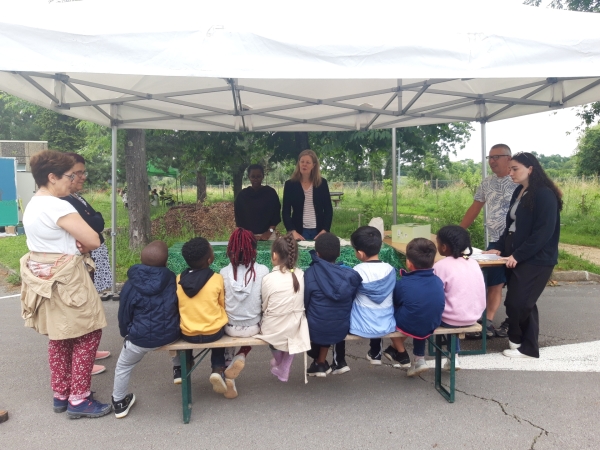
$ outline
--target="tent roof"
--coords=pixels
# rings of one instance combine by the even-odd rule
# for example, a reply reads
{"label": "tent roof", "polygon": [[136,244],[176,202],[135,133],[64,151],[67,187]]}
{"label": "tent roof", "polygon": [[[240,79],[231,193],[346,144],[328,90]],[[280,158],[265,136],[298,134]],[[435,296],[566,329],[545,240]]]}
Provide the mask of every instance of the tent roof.
{"label": "tent roof", "polygon": [[491,121],[589,103],[600,98],[600,14],[570,12],[524,6],[510,7],[493,0],[432,0],[425,2],[382,0],[353,9],[347,2],[306,0],[301,7],[278,1],[249,2],[198,2],[194,0],[171,0],[167,2],[85,0],[40,6],[25,13],[17,6],[0,17],[0,89],[70,116],[123,128],[185,129],[211,131],[328,131],[398,127],[454,121]]}
{"label": "tent roof", "polygon": [[158,168],[153,165],[149,160],[147,163],[147,170],[148,176],[166,177],[170,177],[175,178],[179,176],[179,172],[177,169],[170,167],[165,171]]}

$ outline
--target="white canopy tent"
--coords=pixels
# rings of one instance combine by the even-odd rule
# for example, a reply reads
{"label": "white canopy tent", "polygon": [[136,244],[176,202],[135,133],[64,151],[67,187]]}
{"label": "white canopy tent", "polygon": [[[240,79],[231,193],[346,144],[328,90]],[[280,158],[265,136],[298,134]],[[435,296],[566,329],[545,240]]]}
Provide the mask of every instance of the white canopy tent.
{"label": "white canopy tent", "polygon": [[[121,128],[148,128],[211,131],[336,131],[401,127],[459,121],[478,121],[483,124],[482,153],[485,157],[485,122],[580,105],[600,99],[600,15],[535,8],[526,6],[507,7],[497,0],[433,0],[426,2],[383,0],[359,7],[349,2],[307,0],[297,6],[278,1],[244,2],[238,0],[210,5],[192,0],[176,0],[160,3],[142,1],[87,0],[26,8],[17,4],[0,17],[0,90],[67,115],[113,128],[113,158],[116,158],[116,129]],[[113,191],[113,223],[116,223],[115,195]],[[395,136],[394,132],[392,157],[395,168]],[[394,190],[394,220],[397,213]],[[113,271],[115,260],[113,231]]]}

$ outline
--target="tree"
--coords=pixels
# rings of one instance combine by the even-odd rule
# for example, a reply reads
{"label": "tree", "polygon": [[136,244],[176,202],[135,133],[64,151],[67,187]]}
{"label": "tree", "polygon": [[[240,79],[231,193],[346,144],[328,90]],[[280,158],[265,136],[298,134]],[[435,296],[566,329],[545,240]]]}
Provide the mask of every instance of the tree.
{"label": "tree", "polygon": [[576,153],[577,169],[578,174],[583,175],[600,175],[600,124],[596,125],[596,126],[586,129],[579,141],[578,151]]}
{"label": "tree", "polygon": [[148,177],[146,167],[147,163],[146,156],[145,131],[135,129],[133,130],[127,130],[126,137],[125,157],[126,161],[127,197],[128,203],[129,225],[129,245],[130,249],[136,249],[146,245],[150,242],[150,234],[151,230],[150,221],[150,211],[148,189]]}
{"label": "tree", "polygon": [[[598,13],[600,10],[600,0],[552,0],[549,6],[556,9],[566,9],[574,11]],[[584,128],[591,126],[596,120],[600,120],[600,102],[595,102],[584,106],[579,111],[577,115],[581,120]],[[540,6],[543,0],[525,0],[524,4],[536,6]]]}

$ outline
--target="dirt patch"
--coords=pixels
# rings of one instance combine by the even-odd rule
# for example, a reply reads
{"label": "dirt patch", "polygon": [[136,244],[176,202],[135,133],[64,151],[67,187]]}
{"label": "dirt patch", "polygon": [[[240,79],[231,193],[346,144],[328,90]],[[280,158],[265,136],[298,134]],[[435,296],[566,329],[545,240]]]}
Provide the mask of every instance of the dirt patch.
{"label": "dirt patch", "polygon": [[204,206],[200,204],[175,206],[169,209],[164,217],[152,221],[152,235],[159,236],[163,234],[174,235],[181,235],[187,230],[193,231],[195,235],[204,237],[210,240],[214,239],[216,235],[231,234],[235,228],[234,208],[232,202],[219,202],[208,206]]}
{"label": "dirt patch", "polygon": [[559,244],[559,248],[573,255],[586,260],[592,263],[600,266],[600,248],[582,246],[566,244]]}

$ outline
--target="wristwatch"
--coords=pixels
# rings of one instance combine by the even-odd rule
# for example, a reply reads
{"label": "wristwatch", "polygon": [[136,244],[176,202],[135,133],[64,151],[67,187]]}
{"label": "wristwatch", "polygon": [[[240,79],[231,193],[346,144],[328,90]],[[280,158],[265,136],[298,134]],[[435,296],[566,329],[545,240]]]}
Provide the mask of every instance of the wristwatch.
{"label": "wristwatch", "polygon": [[269,231],[271,233],[273,233],[275,230],[273,228],[269,228],[268,232]]}

